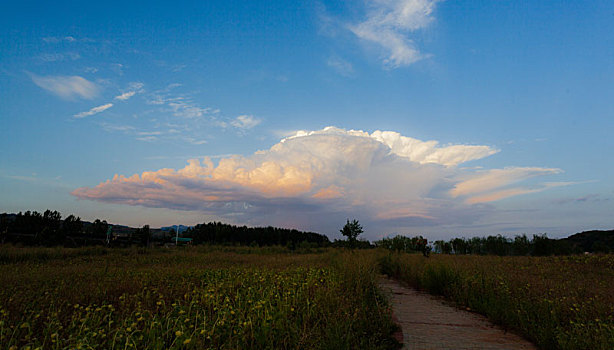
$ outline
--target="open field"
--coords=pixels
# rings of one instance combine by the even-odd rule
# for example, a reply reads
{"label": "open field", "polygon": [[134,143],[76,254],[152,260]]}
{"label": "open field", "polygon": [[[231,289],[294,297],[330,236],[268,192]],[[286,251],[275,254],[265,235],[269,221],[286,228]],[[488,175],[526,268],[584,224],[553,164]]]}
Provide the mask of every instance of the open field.
{"label": "open field", "polygon": [[391,336],[395,329],[390,318],[389,307],[377,288],[377,251],[350,253],[330,250],[318,253],[290,254],[283,249],[213,248],[202,247],[176,250],[154,249],[90,249],[8,248],[0,249],[0,342],[3,348],[20,349],[108,348],[112,349],[175,348],[271,348],[386,349],[395,348],[397,343]]}
{"label": "open field", "polygon": [[486,315],[495,322],[520,332],[536,343],[542,349],[612,349],[614,345],[614,255],[604,255],[549,257],[512,257],[433,255],[429,258],[408,254],[391,254],[381,260],[382,271],[415,287],[424,289],[434,294],[440,294],[462,306]]}
{"label": "open field", "polygon": [[430,259],[416,254],[392,253],[382,250],[309,249],[293,253],[284,248],[216,247],[203,246],[178,249],[18,248],[3,246],[0,251],[0,343],[3,348],[21,349],[108,348],[120,349],[137,348],[262,348],[393,349],[398,346],[392,335],[396,328],[391,322],[389,305],[377,287],[378,273],[382,271],[415,287],[444,296],[461,306],[484,314],[497,323],[523,334],[543,349],[611,349],[614,342],[614,255],[600,255],[556,257],[514,257],[431,255]]}

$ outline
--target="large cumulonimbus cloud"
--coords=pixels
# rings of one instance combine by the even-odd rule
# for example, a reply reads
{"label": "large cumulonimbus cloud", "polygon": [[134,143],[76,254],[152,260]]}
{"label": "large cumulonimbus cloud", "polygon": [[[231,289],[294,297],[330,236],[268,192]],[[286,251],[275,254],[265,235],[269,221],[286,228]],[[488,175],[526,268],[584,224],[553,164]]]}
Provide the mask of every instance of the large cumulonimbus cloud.
{"label": "large cumulonimbus cloud", "polygon": [[487,157],[499,151],[488,146],[462,145],[441,146],[435,141],[423,141],[388,131],[365,132],[328,127],[317,131],[300,131],[264,151],[259,151],[248,157],[236,156],[221,159],[216,166],[209,158],[189,160],[187,167],[177,170],[167,168],[126,177],[118,175],[93,187],[77,188],[72,194],[77,198],[150,207],[197,211],[232,221],[258,225],[290,225],[306,229],[325,229],[328,222],[338,226],[339,218],[358,217],[371,223],[380,223],[389,227],[391,223],[402,223],[406,227],[414,224],[424,226],[461,223],[465,224],[477,219],[482,212],[480,203],[490,202],[517,195],[541,191],[551,187],[553,182],[521,186],[523,181],[535,177],[560,173],[561,169],[534,167],[511,167],[490,170],[460,167],[462,163]]}

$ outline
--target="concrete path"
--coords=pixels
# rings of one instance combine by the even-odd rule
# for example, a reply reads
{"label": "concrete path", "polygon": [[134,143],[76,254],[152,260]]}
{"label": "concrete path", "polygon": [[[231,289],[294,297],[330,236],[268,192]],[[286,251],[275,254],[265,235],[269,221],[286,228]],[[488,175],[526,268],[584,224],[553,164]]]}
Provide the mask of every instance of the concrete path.
{"label": "concrete path", "polygon": [[396,281],[383,276],[380,281],[381,290],[390,293],[395,321],[403,328],[403,349],[522,349],[537,349],[534,345],[517,335],[505,331],[495,326],[483,316],[447,305],[441,300],[426,293],[402,286]]}

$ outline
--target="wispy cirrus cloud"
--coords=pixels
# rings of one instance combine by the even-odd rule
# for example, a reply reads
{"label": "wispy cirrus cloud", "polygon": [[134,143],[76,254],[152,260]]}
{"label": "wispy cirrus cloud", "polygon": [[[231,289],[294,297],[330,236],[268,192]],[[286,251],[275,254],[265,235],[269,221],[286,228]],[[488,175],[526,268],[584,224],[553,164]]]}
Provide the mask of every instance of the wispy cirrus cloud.
{"label": "wispy cirrus cloud", "polygon": [[187,137],[186,140],[190,143],[194,145],[202,145],[208,143],[208,141],[204,139],[196,139],[191,137]]}
{"label": "wispy cirrus cloud", "polygon": [[128,86],[128,87],[124,92],[119,95],[115,96],[114,100],[126,101],[137,94],[139,94],[144,92],[144,84],[140,82],[131,82]]}
{"label": "wispy cirrus cloud", "polygon": [[611,200],[611,197],[604,196],[601,194],[597,194],[593,193],[577,197],[558,199],[552,202],[556,204],[580,204],[600,202],[606,202]]}
{"label": "wispy cirrus cloud", "polygon": [[[563,171],[559,169],[531,167],[507,167],[509,168],[479,171],[471,177],[457,184],[450,193],[455,196],[463,196],[469,194],[473,195],[485,193],[488,194],[485,198],[497,198],[501,192],[494,191],[495,189],[534,177],[552,174],[557,174]],[[528,191],[528,189],[516,189],[513,191]]]}
{"label": "wispy cirrus cloud", "polygon": [[146,142],[152,142],[158,140],[158,137],[153,135],[147,135],[149,136],[145,136],[137,137],[136,140]]}
{"label": "wispy cirrus cloud", "polygon": [[143,130],[131,125],[121,125],[112,124],[105,122],[98,123],[105,131],[110,132],[120,132],[129,135],[133,136],[137,141],[146,142],[153,142],[158,141],[162,137],[168,134],[168,131],[154,130]]}
{"label": "wispy cirrus cloud", "polygon": [[182,99],[176,99],[178,100],[168,102],[168,106],[170,107],[173,112],[173,115],[180,118],[184,118],[191,119],[203,117],[204,115],[212,113],[213,109],[206,107],[201,107],[189,101]]}
{"label": "wispy cirrus cloud", "polygon": [[254,128],[256,126],[261,123],[261,120],[251,115],[239,115],[233,120],[232,120],[230,124],[235,127],[242,130],[246,130]]}
{"label": "wispy cirrus cloud", "polygon": [[52,62],[69,60],[73,61],[77,60],[81,58],[80,54],[76,52],[67,52],[65,53],[49,53],[41,54],[39,57],[42,61],[47,62]]}
{"label": "wispy cirrus cloud", "polygon": [[53,43],[68,42],[72,43],[77,41],[77,39],[72,36],[59,37],[55,37],[51,36],[53,37],[46,37],[42,38],[43,41],[47,43]]}
{"label": "wispy cirrus cloud", "polygon": [[208,156],[202,161],[192,158],[184,168],[177,170],[165,168],[155,171],[148,171],[128,177],[118,175],[93,187],[82,187],[72,192],[77,198],[150,207],[197,211],[252,224],[286,224],[290,221],[305,228],[322,229],[308,224],[313,221],[323,225],[328,222],[338,222],[339,218],[360,216],[364,220],[374,225],[424,225],[471,224],[491,210],[482,204],[531,192],[525,189],[542,190],[551,187],[546,183],[530,188],[522,185],[523,181],[532,178],[559,174],[561,169],[526,167],[480,170],[458,166],[468,161],[482,159],[498,151],[488,146],[460,145],[440,145],[435,141],[423,141],[390,131],[376,131],[372,133],[328,127],[318,131],[300,131],[263,151],[259,151],[250,156],[227,156],[220,159],[216,166]]}
{"label": "wispy cirrus cloud", "polygon": [[92,99],[98,96],[100,92],[100,87],[96,84],[80,76],[40,76],[29,72],[30,77],[35,84],[43,89],[48,91],[64,99],[71,100],[76,98],[76,97],[84,99]]}
{"label": "wispy cirrus cloud", "polygon": [[91,108],[90,110],[78,113],[73,116],[76,118],[82,118],[100,113],[114,106],[113,105],[112,103],[108,103],[103,105]]}
{"label": "wispy cirrus cloud", "polygon": [[[162,89],[154,90],[145,95],[146,103],[152,107],[151,111],[155,111],[157,115],[155,124],[155,128],[164,128],[164,137],[146,139],[142,137],[136,139],[151,142],[163,139],[179,140],[194,145],[201,145],[207,143],[207,139],[211,137],[211,129],[215,128],[224,132],[235,131],[241,134],[245,134],[261,123],[262,119],[249,114],[245,114],[232,118],[225,116],[219,108],[203,106],[194,96],[195,92],[185,92],[179,91],[183,84],[173,83]],[[115,99],[123,98],[122,94]]]}
{"label": "wispy cirrus cloud", "polygon": [[377,45],[382,48],[386,56],[383,60],[384,65],[389,68],[396,68],[409,65],[430,56],[421,52],[412,37],[417,31],[425,28],[434,20],[433,13],[439,0],[372,0],[367,2],[367,11],[366,16],[362,21],[348,26],[349,30],[360,39]]}
{"label": "wispy cirrus cloud", "polygon": [[127,91],[129,92],[125,92],[115,97],[116,100],[120,100],[125,101],[129,99],[137,93],[134,91]]}
{"label": "wispy cirrus cloud", "polygon": [[104,130],[110,132],[114,131],[125,132],[125,133],[130,132],[134,132],[136,128],[134,126],[128,125],[115,125],[104,122],[103,122],[99,124]]}
{"label": "wispy cirrus cloud", "polygon": [[42,40],[46,43],[52,44],[65,43],[76,43],[81,42],[90,43],[95,42],[95,40],[90,38],[84,37],[76,37],[69,35],[65,36],[53,36],[43,37]]}
{"label": "wispy cirrus cloud", "polygon": [[337,56],[332,56],[328,58],[326,64],[339,74],[345,77],[351,77],[355,74],[354,70],[353,65],[349,62]]}
{"label": "wispy cirrus cloud", "polygon": [[[113,100],[126,101],[136,94],[142,92],[144,84],[140,83],[130,83],[130,90],[119,95],[114,98]],[[114,106],[114,103],[108,103],[106,104],[91,108],[90,110],[78,113],[73,116],[76,118],[82,118],[96,114],[100,113]]]}
{"label": "wispy cirrus cloud", "polygon": [[166,88],[152,92],[148,97],[148,104],[162,107],[164,112],[171,112],[174,117],[185,119],[199,119],[206,116],[211,117],[219,113],[219,109],[208,107],[203,107],[194,101],[189,95],[178,93],[172,93],[171,91],[182,86],[181,84],[175,83],[167,86]]}

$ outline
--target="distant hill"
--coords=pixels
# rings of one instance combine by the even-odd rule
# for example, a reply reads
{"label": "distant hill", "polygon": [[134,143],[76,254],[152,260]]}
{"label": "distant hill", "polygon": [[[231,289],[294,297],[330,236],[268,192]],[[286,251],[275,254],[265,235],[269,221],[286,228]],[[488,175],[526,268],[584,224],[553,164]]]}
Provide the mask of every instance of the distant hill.
{"label": "distant hill", "polygon": [[605,253],[610,252],[614,252],[614,230],[601,231],[597,230],[593,230],[574,234],[566,238],[561,239],[561,241],[567,241],[573,246],[578,248],[585,252],[601,252]]}

